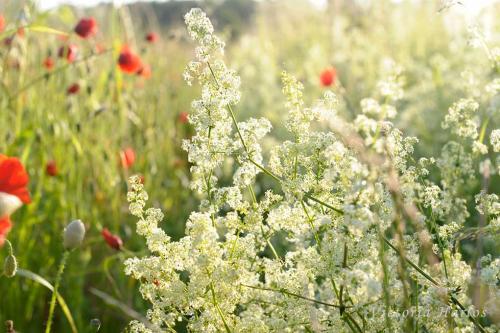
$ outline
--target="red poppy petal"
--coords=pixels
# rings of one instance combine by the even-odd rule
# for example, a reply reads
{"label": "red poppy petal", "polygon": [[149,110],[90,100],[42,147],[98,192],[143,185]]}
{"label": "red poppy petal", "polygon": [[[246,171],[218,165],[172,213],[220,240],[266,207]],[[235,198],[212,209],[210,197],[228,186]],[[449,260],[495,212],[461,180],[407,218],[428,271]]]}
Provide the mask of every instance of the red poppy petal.
{"label": "red poppy petal", "polygon": [[5,159],[3,155],[0,160],[0,191],[3,192],[18,196],[21,201],[25,203],[29,203],[30,201],[29,193],[26,187],[29,181],[29,177],[21,163],[18,159],[14,158],[6,158]]}
{"label": "red poppy petal", "polygon": [[0,219],[0,248],[4,244],[6,237],[10,230],[12,226],[12,224],[9,217],[5,217]]}

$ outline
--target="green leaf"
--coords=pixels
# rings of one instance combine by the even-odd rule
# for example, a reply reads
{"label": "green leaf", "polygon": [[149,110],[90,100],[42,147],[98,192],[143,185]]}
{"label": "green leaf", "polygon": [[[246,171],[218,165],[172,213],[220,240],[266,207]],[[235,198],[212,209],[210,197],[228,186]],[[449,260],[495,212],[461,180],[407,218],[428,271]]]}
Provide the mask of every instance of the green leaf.
{"label": "green leaf", "polygon": [[[47,280],[40,276],[28,270],[20,269],[15,274],[26,278],[36,282],[40,284],[48,289],[53,292],[53,286]],[[58,292],[57,297],[58,302],[70,325],[71,329],[73,333],[78,333],[74,320],[70,311],[63,297]]]}
{"label": "green leaf", "polygon": [[28,26],[24,28],[31,31],[32,31],[45,33],[63,35],[64,36],[68,36],[69,34],[65,32],[55,29],[45,26],[35,25],[31,25],[33,26]]}

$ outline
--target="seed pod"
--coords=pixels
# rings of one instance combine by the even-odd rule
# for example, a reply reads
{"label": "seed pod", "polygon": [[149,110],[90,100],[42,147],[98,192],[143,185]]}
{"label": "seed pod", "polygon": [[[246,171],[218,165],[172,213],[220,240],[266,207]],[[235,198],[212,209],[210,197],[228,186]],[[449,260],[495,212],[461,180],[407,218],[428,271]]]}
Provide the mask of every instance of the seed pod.
{"label": "seed pod", "polygon": [[14,277],[17,271],[17,262],[16,258],[13,254],[9,254],[6,258],[4,262],[4,273],[6,277],[10,278]]}
{"label": "seed pod", "polygon": [[85,229],[84,225],[81,220],[73,220],[64,230],[64,238],[63,243],[65,248],[69,250],[69,249],[73,249],[81,245],[83,241],[85,234]]}
{"label": "seed pod", "polygon": [[14,329],[14,324],[12,320],[7,320],[5,323],[6,329],[6,333],[16,333],[16,331]]}

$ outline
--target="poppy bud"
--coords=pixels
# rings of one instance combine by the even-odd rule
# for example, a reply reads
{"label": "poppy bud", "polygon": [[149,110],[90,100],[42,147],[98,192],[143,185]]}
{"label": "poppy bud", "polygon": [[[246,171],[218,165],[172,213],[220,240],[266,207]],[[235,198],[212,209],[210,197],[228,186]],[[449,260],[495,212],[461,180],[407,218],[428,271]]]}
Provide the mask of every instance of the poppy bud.
{"label": "poppy bud", "polygon": [[131,167],[134,164],[135,160],[135,151],[131,148],[130,147],[121,151],[120,155],[122,167],[125,169],[127,169]]}
{"label": "poppy bud", "polygon": [[158,35],[156,33],[152,32],[151,32],[147,34],[145,38],[147,42],[151,43],[155,43],[158,39]]}
{"label": "poppy bud", "polygon": [[80,36],[80,37],[85,39],[94,35],[97,33],[97,23],[95,19],[91,17],[89,18],[82,18],[77,24],[74,29],[75,33]]}
{"label": "poppy bud", "polygon": [[178,116],[178,120],[179,122],[184,124],[188,122],[188,118],[189,114],[186,112],[180,112]]}
{"label": "poppy bud", "polygon": [[84,225],[81,220],[74,220],[64,229],[64,233],[63,244],[66,249],[72,249],[80,246],[83,241],[85,234],[85,229]]}
{"label": "poppy bud", "polygon": [[56,162],[53,160],[51,161],[49,161],[46,165],[46,174],[52,177],[54,177],[58,175],[58,170]]}
{"label": "poppy bud", "polygon": [[112,248],[116,250],[120,250],[123,245],[123,241],[122,240],[119,236],[115,235],[114,235],[106,228],[104,228],[101,233],[104,239],[108,245]]}
{"label": "poppy bud", "polygon": [[70,95],[77,94],[80,90],[80,85],[77,83],[73,83],[75,84],[70,85],[67,90],[67,94]]}
{"label": "poppy bud", "polygon": [[95,318],[90,321],[90,326],[94,329],[96,330],[94,331],[99,331],[100,327],[101,327],[101,323],[99,319]]}
{"label": "poppy bud", "polygon": [[14,329],[14,324],[12,320],[8,320],[5,322],[6,332],[7,333],[16,333],[16,331]]}
{"label": "poppy bud", "polygon": [[67,46],[61,46],[58,51],[58,56],[61,58],[66,58],[67,61],[71,63],[71,62],[75,61],[77,57],[78,49],[76,45],[69,45]]}
{"label": "poppy bud", "polygon": [[4,275],[9,278],[14,277],[17,271],[17,261],[15,256],[11,253],[6,258],[4,262]]}
{"label": "poppy bud", "polygon": [[46,69],[49,70],[53,69],[54,65],[54,61],[51,57],[47,57],[44,61],[43,64]]}
{"label": "poppy bud", "polygon": [[14,40],[14,36],[10,36],[12,37],[6,37],[3,41],[4,45],[8,47],[10,47],[12,44]]}

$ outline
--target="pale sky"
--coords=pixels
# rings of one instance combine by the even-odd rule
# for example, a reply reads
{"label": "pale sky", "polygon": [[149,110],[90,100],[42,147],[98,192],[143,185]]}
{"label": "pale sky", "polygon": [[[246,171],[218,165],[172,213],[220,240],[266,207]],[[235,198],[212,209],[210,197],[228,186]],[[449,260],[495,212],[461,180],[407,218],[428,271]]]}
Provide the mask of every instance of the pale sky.
{"label": "pale sky", "polygon": [[[149,0],[38,0],[39,5],[44,9],[49,9],[61,4],[70,4],[82,6],[92,6],[102,2],[114,2],[118,4],[130,2],[142,1],[146,2]],[[496,2],[500,2],[500,0],[460,0],[464,5],[470,12],[476,13],[482,8],[486,6]],[[322,7],[326,4],[327,0],[309,0],[313,3],[319,7]],[[393,0],[395,2],[399,2],[403,0]],[[163,0],[156,0],[161,1]]]}

